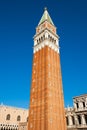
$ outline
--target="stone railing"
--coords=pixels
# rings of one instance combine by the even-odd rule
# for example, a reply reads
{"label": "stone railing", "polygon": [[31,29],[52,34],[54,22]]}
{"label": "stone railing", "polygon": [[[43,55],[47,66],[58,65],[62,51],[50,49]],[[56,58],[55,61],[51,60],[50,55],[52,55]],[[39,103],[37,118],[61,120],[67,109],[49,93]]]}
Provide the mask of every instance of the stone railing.
{"label": "stone railing", "polygon": [[75,112],[86,111],[87,111],[87,108],[85,107],[81,108],[76,108],[75,109],[74,108]]}
{"label": "stone railing", "polygon": [[83,125],[82,123],[81,125],[79,124],[77,125],[75,125],[67,126],[68,130],[70,128],[87,128],[87,124]]}

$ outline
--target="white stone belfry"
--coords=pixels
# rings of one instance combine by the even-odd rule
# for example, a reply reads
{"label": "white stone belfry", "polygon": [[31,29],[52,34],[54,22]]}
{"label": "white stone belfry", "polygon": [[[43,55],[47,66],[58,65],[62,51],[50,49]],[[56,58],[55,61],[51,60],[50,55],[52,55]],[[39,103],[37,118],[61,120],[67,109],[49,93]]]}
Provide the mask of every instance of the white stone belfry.
{"label": "white stone belfry", "polygon": [[46,8],[44,11],[44,13],[39,23],[37,28],[36,29],[36,33],[34,37],[34,53],[42,49],[43,47],[48,46],[56,52],[59,53],[59,37],[56,33],[56,27],[55,27],[51,18]]}

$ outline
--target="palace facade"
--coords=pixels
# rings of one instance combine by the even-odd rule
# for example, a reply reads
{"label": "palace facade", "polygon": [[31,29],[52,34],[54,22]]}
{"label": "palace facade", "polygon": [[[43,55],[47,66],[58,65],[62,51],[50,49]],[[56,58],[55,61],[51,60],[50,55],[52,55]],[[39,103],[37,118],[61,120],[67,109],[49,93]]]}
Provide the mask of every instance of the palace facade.
{"label": "palace facade", "polygon": [[[0,104],[0,130],[18,130],[19,128],[20,121],[21,122],[27,122],[28,118],[28,110],[27,109],[19,108],[8,106],[2,104],[1,106]],[[23,126],[22,127],[23,129]]]}

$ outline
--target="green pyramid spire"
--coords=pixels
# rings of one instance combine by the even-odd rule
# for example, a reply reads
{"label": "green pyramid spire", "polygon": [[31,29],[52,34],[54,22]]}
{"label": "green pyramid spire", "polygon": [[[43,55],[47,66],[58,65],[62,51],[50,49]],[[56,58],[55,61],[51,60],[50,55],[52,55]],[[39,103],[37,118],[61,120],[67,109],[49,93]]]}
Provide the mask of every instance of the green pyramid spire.
{"label": "green pyramid spire", "polygon": [[44,21],[47,21],[53,25],[54,25],[52,20],[47,10],[47,7],[46,9],[45,7],[44,12],[38,25],[42,24]]}

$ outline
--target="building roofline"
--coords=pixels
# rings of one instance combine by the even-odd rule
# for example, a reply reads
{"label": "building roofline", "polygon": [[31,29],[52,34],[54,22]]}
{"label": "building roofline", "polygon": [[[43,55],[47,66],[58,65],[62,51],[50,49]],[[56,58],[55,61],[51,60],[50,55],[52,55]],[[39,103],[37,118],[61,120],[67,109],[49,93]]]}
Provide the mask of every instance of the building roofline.
{"label": "building roofline", "polygon": [[87,96],[87,94],[81,94],[81,95],[73,97],[73,99],[85,96]]}
{"label": "building roofline", "polygon": [[26,108],[22,108],[13,106],[5,105],[0,104],[0,107],[3,107],[12,108],[24,110],[29,110]]}

